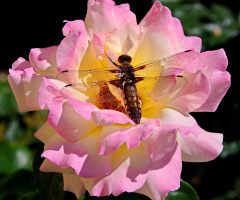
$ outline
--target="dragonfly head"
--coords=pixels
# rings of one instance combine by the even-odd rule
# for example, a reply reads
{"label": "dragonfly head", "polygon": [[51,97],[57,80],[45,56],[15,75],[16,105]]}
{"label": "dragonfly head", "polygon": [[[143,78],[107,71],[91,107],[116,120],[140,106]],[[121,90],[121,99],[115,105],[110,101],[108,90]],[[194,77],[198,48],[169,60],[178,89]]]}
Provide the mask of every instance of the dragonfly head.
{"label": "dragonfly head", "polygon": [[122,55],[118,57],[118,62],[121,64],[131,63],[132,59],[129,55],[123,54]]}

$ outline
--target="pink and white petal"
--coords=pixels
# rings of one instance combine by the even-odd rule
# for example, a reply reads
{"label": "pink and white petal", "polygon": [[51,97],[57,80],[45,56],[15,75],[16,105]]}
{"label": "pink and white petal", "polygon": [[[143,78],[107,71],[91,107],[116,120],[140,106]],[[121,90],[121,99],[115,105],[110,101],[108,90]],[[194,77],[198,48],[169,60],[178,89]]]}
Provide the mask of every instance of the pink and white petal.
{"label": "pink and white petal", "polygon": [[152,135],[146,140],[143,143],[144,146],[148,152],[151,156],[152,160],[156,162],[156,161],[161,160],[161,161],[163,164],[170,161],[166,158],[171,158],[171,155],[168,153],[173,151],[177,144],[177,139],[176,141],[177,136],[176,132],[177,132],[175,128],[171,128],[169,129],[168,125],[166,125],[162,124],[159,130],[154,131]]}
{"label": "pink and white petal", "polygon": [[12,65],[12,70],[17,70],[22,71],[28,68],[32,67],[30,62],[21,57],[19,57]]}
{"label": "pink and white petal", "polygon": [[115,123],[122,124],[126,124],[128,123],[135,124],[131,119],[124,114],[124,113],[113,110],[110,110],[104,109],[102,110],[94,110],[92,113],[92,119],[96,125],[101,126],[109,126]]}
{"label": "pink and white petal", "polygon": [[[38,93],[38,101],[40,109],[47,109],[52,103],[54,106],[55,102],[57,104],[67,100],[68,96],[61,93],[60,91],[66,84],[63,82],[54,78],[48,77],[43,77],[43,80],[39,88]],[[56,101],[55,99],[56,97]],[[63,98],[60,98],[61,97]]]}
{"label": "pink and white petal", "polygon": [[29,56],[29,60],[33,67],[36,72],[40,74],[56,76],[58,72],[57,69],[56,56],[57,46],[51,46],[53,47],[41,48],[36,48],[31,50]]}
{"label": "pink and white petal", "polygon": [[222,134],[215,133],[211,133],[207,132],[200,128],[195,120],[192,116],[188,115],[186,116],[175,110],[166,108],[168,109],[162,109],[160,117],[162,124],[166,130],[174,130],[178,133],[177,136],[177,140],[182,150],[184,161],[196,162],[200,162],[207,161],[211,160],[218,156],[222,150],[223,146],[222,145],[222,141],[223,137]]}
{"label": "pink and white petal", "polygon": [[190,134],[192,134],[196,137],[199,136],[200,133],[202,129],[199,127],[195,119],[190,115],[186,113],[181,113],[178,111],[173,109],[167,108],[160,110],[159,117],[160,118],[162,124],[166,130],[175,130],[175,132],[180,131],[182,136],[184,137]]}
{"label": "pink and white petal", "polygon": [[99,32],[99,33],[93,35],[97,35],[104,45],[104,50],[106,51],[110,50],[116,53],[120,53],[121,52],[121,48],[122,46],[120,42],[119,32],[120,31],[115,29],[115,30],[112,31],[108,33]]}
{"label": "pink and white petal", "polygon": [[184,33],[182,25],[180,20],[176,18],[173,18],[175,22],[176,27],[178,31],[179,36],[181,44],[181,50],[179,51],[184,51],[192,49],[195,49],[195,51],[200,52],[201,50],[202,42],[201,38],[194,36],[185,36]]}
{"label": "pink and white petal", "polygon": [[104,156],[98,155],[98,146],[99,138],[98,134],[100,131],[98,127],[97,129],[88,134],[88,136],[82,139],[75,143],[71,143],[64,141],[61,137],[56,134],[51,138],[45,146],[42,156],[46,158],[52,162],[60,167],[65,168],[69,167],[73,168],[76,174],[82,177],[89,178],[97,177],[106,175],[111,172],[111,156]]}
{"label": "pink and white petal", "polygon": [[231,76],[230,75],[228,72],[223,72],[217,71],[219,72],[215,72],[213,77],[210,78],[211,90],[210,94],[208,98],[204,104],[199,108],[193,111],[196,112],[215,112],[218,106],[225,95],[231,84],[230,81]]}
{"label": "pink and white petal", "polygon": [[[41,102],[41,108],[49,107],[50,112],[48,118],[48,123],[66,140],[73,143],[77,141],[91,130],[95,128],[96,126],[93,121],[89,119],[91,112],[97,108],[94,105],[86,102],[80,102],[76,104],[77,100],[71,100],[71,104],[67,101],[67,97],[63,96],[56,100],[56,94],[48,90],[50,86],[54,92],[54,88],[57,91],[54,87],[57,87],[53,84],[64,84],[60,81],[56,81],[58,80],[44,78],[44,80],[39,89],[38,101]],[[82,113],[77,113],[76,110],[80,110],[80,108],[74,110],[79,105],[82,109]]]}
{"label": "pink and white petal", "polygon": [[82,31],[83,32],[79,32],[71,34],[64,38],[61,42],[57,50],[56,56],[58,68],[59,71],[70,70],[78,70],[81,61],[83,57],[84,56],[88,46],[88,42],[89,38],[86,32]]}
{"label": "pink and white petal", "polygon": [[41,109],[45,109],[49,107],[50,104],[57,104],[57,103],[65,101],[70,98],[73,98],[79,101],[87,101],[89,97],[72,88],[73,87],[65,87],[66,85],[66,83],[54,78],[50,77],[44,77],[42,82],[39,88],[38,97],[38,99],[39,105]]}
{"label": "pink and white petal", "polygon": [[[127,54],[133,57],[139,46],[143,37],[143,30],[142,26],[130,24],[125,29],[128,34],[126,37],[124,34],[124,39],[122,42],[121,40],[122,46],[121,54]],[[138,63],[134,63],[133,61],[133,64],[140,64]]]}
{"label": "pink and white petal", "polygon": [[214,112],[217,108],[220,102],[226,93],[230,86],[230,74],[224,70],[226,70],[228,63],[228,62],[225,51],[222,49],[218,49],[220,50],[204,52],[199,55],[198,61],[196,64],[196,68],[199,69],[207,69],[202,71],[209,79],[211,90],[209,97],[201,107],[195,110],[195,112],[202,112],[206,111],[210,112]]}
{"label": "pink and white petal", "polygon": [[101,60],[101,57],[104,53],[104,49],[103,42],[100,37],[96,34],[93,34],[93,37],[91,43],[91,49],[94,56],[97,60]]}
{"label": "pink and white petal", "polygon": [[[18,103],[21,110],[22,111],[37,110],[39,109],[38,100],[37,102],[38,89],[42,81],[42,75],[35,73],[33,68],[27,68],[23,71],[14,71],[10,70],[9,81],[10,84],[15,94],[15,90],[21,96],[17,95],[15,95],[19,97],[16,97]],[[26,101],[27,106],[26,110],[22,110],[22,104],[25,104]]]}
{"label": "pink and white petal", "polygon": [[181,134],[178,134],[177,140],[180,146],[181,146],[182,154],[182,160],[188,162],[206,162],[215,159],[221,152],[223,148],[222,141],[223,143],[223,135],[218,133],[214,133],[208,132],[202,129],[198,137],[195,137],[195,136],[191,134],[183,137]]}
{"label": "pink and white petal", "polygon": [[220,50],[206,51],[199,54],[197,62],[195,64],[195,68],[198,70],[206,70],[205,73],[212,76],[214,75],[213,72],[218,70],[224,72],[226,69],[228,64],[228,60],[225,52],[224,49],[218,49]]}
{"label": "pink and white petal", "polygon": [[45,122],[37,131],[34,135],[34,136],[45,144],[46,144],[51,137],[55,134],[57,134],[55,130],[52,128],[48,122]]}
{"label": "pink and white petal", "polygon": [[86,102],[79,101],[74,99],[69,99],[69,103],[79,115],[87,121],[89,121],[91,118],[92,112],[95,111],[99,111],[99,109],[94,105],[90,103]]}
{"label": "pink and white petal", "polygon": [[192,73],[184,74],[184,76],[187,80],[188,84],[184,86],[170,94],[167,98],[163,100],[163,104],[174,108],[183,112],[189,113],[197,109],[203,105],[207,99],[210,93],[210,85],[208,77],[204,74],[200,72],[193,74]]}
{"label": "pink and white petal", "polygon": [[37,110],[39,109],[38,98],[38,91],[41,84],[43,80],[43,75],[35,73],[34,69],[33,68],[29,68],[24,70],[22,81],[24,86],[24,90],[26,101],[28,105],[28,107],[32,109],[33,110]]}
{"label": "pink and white petal", "polygon": [[70,174],[74,174],[76,175],[73,169],[69,167],[70,168],[64,168],[60,167],[57,165],[56,165],[47,159],[44,159],[44,160],[40,167],[40,171],[45,172],[54,172],[59,173]]}
{"label": "pink and white petal", "polygon": [[64,22],[66,22],[66,23],[63,28],[62,31],[64,36],[69,36],[67,35],[72,34],[80,32],[86,32],[86,31],[85,27],[84,22],[83,20],[79,20],[69,21],[65,20]]}
{"label": "pink and white petal", "polygon": [[64,191],[68,191],[74,193],[78,199],[83,196],[86,190],[85,189],[83,184],[80,180],[80,177],[78,175],[74,174],[63,174],[64,186]]}
{"label": "pink and white petal", "polygon": [[130,5],[126,3],[122,3],[124,4],[117,5],[115,6],[122,9],[123,10],[130,11]]}
{"label": "pink and white petal", "polygon": [[115,17],[113,13],[113,8],[115,5],[115,3],[111,0],[104,0],[100,1],[90,0],[88,2],[88,7],[87,14],[85,20],[85,25],[90,38],[92,38],[94,33],[103,32],[109,32],[115,29],[116,24],[115,23]]}
{"label": "pink and white petal", "polygon": [[148,62],[147,61],[164,58],[174,54],[180,52],[181,48],[181,43],[175,23],[170,10],[166,7],[162,6],[161,2],[156,1],[150,10],[140,23],[141,26],[143,26],[144,33],[143,38],[133,58],[133,59],[133,63],[136,59],[138,63]]}
{"label": "pink and white petal", "polygon": [[9,69],[8,81],[12,89],[18,105],[20,111],[23,112],[29,111],[32,109],[30,108],[29,108],[27,104],[25,95],[24,86],[22,82],[23,74],[23,72],[24,70],[32,67],[29,61],[27,61],[23,58],[19,57],[14,63],[13,62],[12,69]]}
{"label": "pink and white petal", "polygon": [[[57,103],[54,105],[51,104],[49,108],[50,112],[48,117],[48,121],[51,125],[63,138],[72,143],[74,143],[89,132],[90,131],[96,127],[92,120],[86,121],[86,119],[77,113],[75,109],[68,102],[64,102],[62,103]],[[86,109],[90,107],[85,107]],[[88,111],[91,112],[91,110]]]}
{"label": "pink and white petal", "polygon": [[102,155],[107,155],[112,153],[125,143],[126,143],[127,147],[127,149],[139,147],[141,141],[147,140],[150,135],[151,134],[159,129],[160,125],[160,120],[158,119],[150,119],[143,123],[136,126],[132,126],[125,128],[118,126],[104,127],[102,130],[101,134],[100,143],[99,154]]}
{"label": "pink and white petal", "polygon": [[143,187],[136,191],[138,193],[143,194],[147,196],[153,200],[162,200],[166,197],[169,192],[169,191],[173,191],[178,189],[180,186],[180,178],[182,166],[181,151],[180,147],[176,145],[176,148],[172,151],[173,153],[172,157],[168,164],[162,166],[161,160],[157,161],[158,162],[153,163],[152,170],[149,172],[148,177]]}
{"label": "pink and white petal", "polygon": [[107,176],[97,178],[89,179],[81,179],[85,187],[92,196],[104,196],[112,194],[116,196],[124,192],[133,192],[137,190],[142,187],[146,180],[148,176],[149,170],[151,166],[151,160],[147,152],[141,145],[136,148],[132,148],[128,150],[125,146],[120,147],[117,151],[112,154],[112,173]]}
{"label": "pink and white petal", "polygon": [[20,111],[23,112],[30,111],[31,109],[30,107],[29,109],[27,102],[26,103],[26,98],[25,94],[24,87],[22,80],[23,71],[17,70],[16,71],[11,69],[9,69],[8,81],[12,89],[18,105]]}
{"label": "pink and white petal", "polygon": [[87,31],[89,34],[90,38],[92,38],[94,33],[103,32],[110,32],[114,30],[114,29],[118,29],[120,31],[120,35],[121,41],[126,39],[126,37],[128,34],[125,30],[126,26],[129,24],[137,25],[136,17],[134,13],[133,13],[128,9],[126,5],[120,6],[115,6],[115,5],[114,1],[110,0],[100,0],[102,1],[89,0],[88,3],[88,9],[87,14],[85,20],[85,24]]}

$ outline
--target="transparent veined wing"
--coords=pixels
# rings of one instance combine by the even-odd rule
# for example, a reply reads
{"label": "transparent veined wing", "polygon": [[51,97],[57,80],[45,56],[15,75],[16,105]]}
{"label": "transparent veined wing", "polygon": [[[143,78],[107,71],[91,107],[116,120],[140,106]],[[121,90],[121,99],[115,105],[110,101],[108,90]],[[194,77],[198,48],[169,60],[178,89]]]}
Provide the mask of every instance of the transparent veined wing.
{"label": "transparent veined wing", "polygon": [[88,70],[66,70],[62,71],[57,75],[57,79],[63,80],[69,84],[85,82],[92,82],[101,81],[109,79],[114,79],[119,74],[119,70],[117,67],[113,67],[111,68],[100,68]]}
{"label": "transparent veined wing", "polygon": [[143,80],[136,83],[137,88],[138,92],[138,96],[142,98],[143,97],[149,97],[157,101],[164,97],[163,96],[171,93],[182,87],[183,87],[188,83],[186,78],[182,76],[145,76]]}
{"label": "transparent veined wing", "polygon": [[197,58],[199,53],[193,50],[189,50],[187,51],[181,52],[165,58],[157,60],[147,62],[134,66],[135,76],[138,77],[154,76],[165,75],[170,75],[174,72],[180,70],[184,70],[186,66],[190,64]]}
{"label": "transparent veined wing", "polygon": [[[86,101],[94,104],[100,108],[101,109],[110,109],[119,111],[125,113],[124,105],[123,92],[121,89],[116,87],[117,86],[112,85],[107,81],[95,81],[93,82],[76,83],[68,84],[66,85],[59,90],[56,89],[51,86],[48,86],[48,91],[55,95],[54,100],[55,101],[61,101],[64,97],[64,99],[73,98],[73,90],[77,91],[79,95],[83,94],[87,97]],[[116,82],[120,80],[116,79],[115,79]]]}

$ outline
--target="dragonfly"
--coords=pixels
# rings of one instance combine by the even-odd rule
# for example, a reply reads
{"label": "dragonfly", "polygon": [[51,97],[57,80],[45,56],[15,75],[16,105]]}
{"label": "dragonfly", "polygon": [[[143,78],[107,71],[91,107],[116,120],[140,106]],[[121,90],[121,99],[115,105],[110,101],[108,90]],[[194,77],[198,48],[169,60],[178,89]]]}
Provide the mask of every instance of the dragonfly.
{"label": "dragonfly", "polygon": [[92,70],[65,70],[60,72],[57,76],[58,79],[64,80],[67,84],[60,90],[60,94],[63,96],[67,94],[69,88],[79,91],[89,97],[87,101],[95,104],[101,109],[108,109],[120,111],[127,115],[135,124],[139,124],[142,117],[142,113],[141,109],[142,105],[142,99],[147,97],[153,99],[154,101],[158,101],[165,95],[173,92],[187,84],[187,79],[183,76],[178,74],[183,73],[186,67],[194,61],[198,56],[198,52],[191,50],[187,50],[165,58],[150,61],[133,66],[131,65],[132,60],[131,56],[125,54],[118,56],[118,63],[113,61],[110,57],[106,56],[112,64],[112,67],[91,69]]}

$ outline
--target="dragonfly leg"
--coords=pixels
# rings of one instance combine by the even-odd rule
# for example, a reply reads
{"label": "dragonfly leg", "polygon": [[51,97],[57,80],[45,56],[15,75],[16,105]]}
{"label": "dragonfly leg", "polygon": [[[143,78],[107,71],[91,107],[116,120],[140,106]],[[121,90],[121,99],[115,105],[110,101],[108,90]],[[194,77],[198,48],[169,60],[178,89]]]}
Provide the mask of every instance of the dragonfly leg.
{"label": "dragonfly leg", "polygon": [[[112,60],[109,56],[106,55],[108,58],[112,63],[113,64],[118,67],[120,66],[113,61]],[[114,72],[113,71],[113,73],[114,73]]]}

